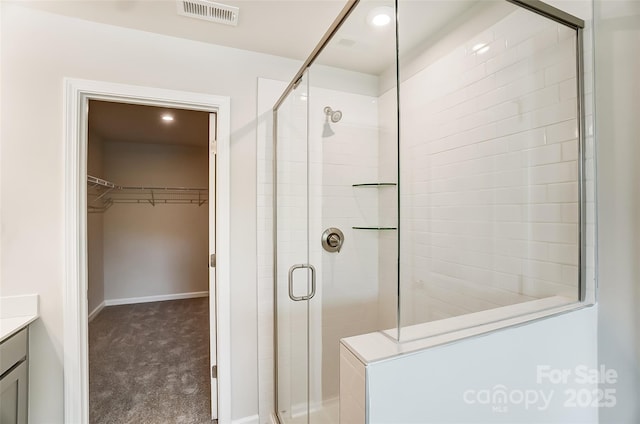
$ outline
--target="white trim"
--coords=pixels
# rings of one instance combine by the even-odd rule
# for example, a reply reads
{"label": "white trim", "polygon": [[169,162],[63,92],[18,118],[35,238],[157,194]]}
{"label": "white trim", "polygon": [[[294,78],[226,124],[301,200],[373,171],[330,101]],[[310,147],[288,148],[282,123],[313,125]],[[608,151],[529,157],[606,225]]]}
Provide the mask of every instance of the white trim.
{"label": "white trim", "polygon": [[208,297],[209,293],[208,291],[202,291],[198,292],[180,293],[175,294],[159,295],[139,297],[114,299],[105,299],[104,304],[107,306],[113,306],[131,304],[155,302],[195,298]]}
{"label": "white trim", "polygon": [[99,313],[103,310],[106,305],[105,301],[103,301],[91,312],[89,313],[88,318],[88,322],[90,322],[94,320]]}
{"label": "white trim", "polygon": [[63,314],[64,322],[64,421],[68,423],[88,423],[88,347],[87,260],[86,183],[88,99],[92,99],[170,107],[179,107],[193,110],[214,111],[218,114],[218,163],[216,179],[218,185],[216,226],[219,230],[217,236],[217,289],[216,296],[218,320],[217,333],[218,342],[219,424],[231,423],[230,311],[230,260],[229,256],[230,234],[230,97],[87,80],[64,79],[65,198],[65,262]]}
{"label": "white trim", "polygon": [[[208,146],[207,152],[208,156],[209,176],[208,186],[210,198],[217,199],[216,194],[216,173],[217,143],[216,139],[217,135],[217,117],[215,113],[209,113]],[[209,299],[209,328],[217,328],[217,322],[216,283],[217,271],[214,264],[210,263],[208,274],[208,284],[209,292],[213,294]],[[212,420],[218,420],[218,382],[217,375],[210,373],[210,396],[211,402],[210,407]],[[218,341],[216,337],[209,337],[209,350],[210,370],[217,369],[217,351]],[[215,257],[216,249],[216,225],[209,225],[208,244],[209,242],[209,253]],[[211,200],[208,204],[208,222],[215,222],[216,212],[216,202]],[[211,256],[208,260],[211,262]]]}
{"label": "white trim", "polygon": [[259,417],[257,414],[255,415],[245,417],[235,420],[232,421],[232,424],[259,424]]}
{"label": "white trim", "polygon": [[231,243],[230,234],[230,209],[231,201],[230,160],[231,154],[230,150],[231,118],[229,97],[225,97],[225,102],[218,107],[217,120],[217,151],[216,174],[216,214],[217,218],[216,227],[216,284],[218,340],[217,344],[218,378],[218,424],[225,424],[231,421],[231,310],[231,278],[230,269],[231,259],[229,255]]}

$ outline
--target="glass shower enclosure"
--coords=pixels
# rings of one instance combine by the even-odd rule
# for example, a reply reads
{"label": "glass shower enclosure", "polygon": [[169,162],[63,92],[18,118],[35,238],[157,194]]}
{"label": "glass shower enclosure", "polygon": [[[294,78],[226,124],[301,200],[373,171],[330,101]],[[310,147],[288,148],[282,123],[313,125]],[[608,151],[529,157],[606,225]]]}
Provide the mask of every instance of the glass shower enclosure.
{"label": "glass shower enclosure", "polygon": [[538,1],[475,0],[394,0],[350,1],[273,108],[275,408],[280,423],[338,423],[341,384],[339,371],[341,338],[380,331],[398,343],[434,334],[435,322],[442,333],[490,321],[492,316],[518,316],[521,304],[537,310],[585,300],[585,285],[593,271],[586,266],[586,201],[584,164],[590,160],[584,149],[581,21]]}

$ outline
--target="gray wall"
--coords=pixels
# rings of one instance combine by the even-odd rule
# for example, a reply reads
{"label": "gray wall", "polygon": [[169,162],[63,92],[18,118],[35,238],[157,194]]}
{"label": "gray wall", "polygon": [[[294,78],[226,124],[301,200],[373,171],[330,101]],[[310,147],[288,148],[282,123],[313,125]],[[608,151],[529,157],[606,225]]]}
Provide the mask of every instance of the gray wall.
{"label": "gray wall", "polygon": [[600,423],[640,423],[640,371],[639,367],[640,359],[640,250],[640,168],[637,163],[640,158],[640,81],[640,56],[637,49],[640,44],[640,3],[636,0],[599,1],[594,2],[595,34],[596,114],[596,130],[598,146],[599,282],[599,317],[598,321],[599,339],[599,362],[607,367],[616,369],[620,378],[616,386],[617,406],[600,409]]}

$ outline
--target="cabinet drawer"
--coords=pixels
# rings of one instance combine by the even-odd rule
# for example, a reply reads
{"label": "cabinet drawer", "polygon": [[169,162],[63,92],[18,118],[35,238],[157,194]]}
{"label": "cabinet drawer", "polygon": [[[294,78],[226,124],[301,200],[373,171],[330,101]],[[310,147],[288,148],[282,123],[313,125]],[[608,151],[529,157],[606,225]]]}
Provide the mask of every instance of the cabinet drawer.
{"label": "cabinet drawer", "polygon": [[4,374],[9,369],[14,365],[27,356],[27,329],[25,328],[0,344],[0,375]]}

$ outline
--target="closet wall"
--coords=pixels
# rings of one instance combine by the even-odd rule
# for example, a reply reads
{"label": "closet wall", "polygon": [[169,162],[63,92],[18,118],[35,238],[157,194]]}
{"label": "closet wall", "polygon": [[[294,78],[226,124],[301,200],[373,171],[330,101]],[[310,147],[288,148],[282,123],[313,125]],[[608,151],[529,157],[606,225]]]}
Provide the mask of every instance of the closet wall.
{"label": "closet wall", "polygon": [[[105,299],[109,301],[133,302],[138,298],[207,292],[208,285],[208,203],[201,206],[189,204],[136,204],[116,204],[104,213],[104,271]],[[117,184],[131,186],[208,187],[208,161],[206,141],[202,147],[191,146],[111,142],[104,143],[104,164],[105,178]]]}
{"label": "closet wall", "polygon": [[[207,296],[208,289],[208,203],[201,205],[191,204],[115,203],[103,213],[88,213],[89,298],[89,313],[97,309],[103,302],[107,305],[171,299],[187,296]],[[88,173],[123,186],[208,188],[208,154],[205,134],[202,146],[166,144],[133,143],[102,139],[94,133],[89,137],[88,162]]]}

